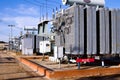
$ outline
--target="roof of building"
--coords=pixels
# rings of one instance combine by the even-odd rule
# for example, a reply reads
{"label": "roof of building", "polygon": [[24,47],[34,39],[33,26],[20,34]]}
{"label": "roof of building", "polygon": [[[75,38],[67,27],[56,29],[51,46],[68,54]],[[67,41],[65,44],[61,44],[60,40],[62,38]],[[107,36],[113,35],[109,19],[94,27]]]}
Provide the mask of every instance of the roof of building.
{"label": "roof of building", "polygon": [[42,25],[49,22],[49,20],[43,20],[45,21],[41,21],[38,25],[38,28],[41,24]]}

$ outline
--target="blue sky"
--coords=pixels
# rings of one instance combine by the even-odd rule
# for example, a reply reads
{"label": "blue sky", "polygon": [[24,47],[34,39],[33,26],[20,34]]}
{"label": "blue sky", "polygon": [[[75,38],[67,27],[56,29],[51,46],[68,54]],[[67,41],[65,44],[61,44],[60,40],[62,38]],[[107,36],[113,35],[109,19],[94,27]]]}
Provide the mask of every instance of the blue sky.
{"label": "blue sky", "polygon": [[[15,25],[15,27],[13,29],[13,36],[18,36],[21,30],[23,30],[24,25],[26,27],[36,27],[37,29],[37,25],[40,21],[40,15],[45,15],[46,11],[45,4],[46,4],[46,0],[0,0],[0,42],[1,40],[8,41],[10,34],[10,28],[7,26],[11,24],[11,25]],[[52,9],[56,9],[57,6],[59,9],[60,3],[64,9],[66,7],[62,5],[61,0],[47,0],[47,2],[48,6],[47,11],[49,15],[49,19],[50,17],[51,19]],[[120,0],[106,0],[106,7],[113,8],[120,8]]]}

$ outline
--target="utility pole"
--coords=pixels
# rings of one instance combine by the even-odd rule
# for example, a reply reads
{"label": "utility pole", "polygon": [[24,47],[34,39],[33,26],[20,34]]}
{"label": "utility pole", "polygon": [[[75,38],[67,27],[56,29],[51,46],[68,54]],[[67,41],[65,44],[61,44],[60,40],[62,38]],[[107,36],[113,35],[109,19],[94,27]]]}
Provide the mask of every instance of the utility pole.
{"label": "utility pole", "polygon": [[11,28],[11,35],[10,38],[12,42],[13,33],[13,29],[12,28],[16,26],[14,25],[9,25],[7,26]]}
{"label": "utility pole", "polygon": [[16,26],[14,25],[9,25],[7,26],[11,28],[10,42],[10,47],[12,50],[13,46],[13,38],[12,40],[13,36],[13,29],[12,28]]}

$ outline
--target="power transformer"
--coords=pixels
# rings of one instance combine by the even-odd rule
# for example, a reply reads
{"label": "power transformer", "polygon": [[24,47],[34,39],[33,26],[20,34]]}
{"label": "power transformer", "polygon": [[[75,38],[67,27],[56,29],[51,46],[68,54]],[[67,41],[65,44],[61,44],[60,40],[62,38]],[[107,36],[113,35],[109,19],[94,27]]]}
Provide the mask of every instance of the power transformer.
{"label": "power transformer", "polygon": [[[66,55],[67,54],[78,54],[82,55],[86,54],[89,55],[93,55],[116,54],[120,54],[120,22],[119,24],[120,18],[120,9],[111,9],[102,7],[100,8],[96,8],[96,6],[86,6],[73,4],[75,5],[71,6],[68,8],[55,13],[53,19],[54,31],[56,34],[55,38],[55,42],[56,46],[64,46]],[[71,0],[65,0],[69,2]]]}

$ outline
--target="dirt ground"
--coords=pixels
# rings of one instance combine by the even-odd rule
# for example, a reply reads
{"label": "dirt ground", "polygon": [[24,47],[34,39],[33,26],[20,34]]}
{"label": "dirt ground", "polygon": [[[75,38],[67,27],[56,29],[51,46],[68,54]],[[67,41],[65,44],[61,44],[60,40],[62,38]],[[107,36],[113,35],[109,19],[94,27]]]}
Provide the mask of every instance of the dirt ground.
{"label": "dirt ground", "polygon": [[111,76],[98,77],[94,77],[84,78],[73,78],[61,79],[62,80],[120,80],[120,75],[113,75]]}
{"label": "dirt ground", "polygon": [[[62,63],[59,65],[58,61],[57,63],[55,62],[50,61],[47,59],[43,61],[41,60],[43,59],[28,59],[31,61],[40,65],[42,65],[52,70],[56,71],[60,71],[63,70],[61,71],[65,70],[69,70],[78,69],[78,67],[76,63],[75,63],[71,64],[73,63],[68,64]],[[92,69],[99,68],[103,68],[103,67],[99,65],[95,66],[97,65],[92,65],[91,67],[91,64],[87,65],[81,64],[80,68],[81,70],[84,69]],[[117,67],[115,68],[119,67],[120,67],[120,66],[116,65],[111,65],[113,66],[105,66],[105,67],[109,68],[112,67],[110,68],[114,67],[113,68]]]}
{"label": "dirt ground", "polygon": [[13,57],[8,53],[6,52],[0,52],[0,80],[48,80],[42,76],[39,75],[35,72],[31,70],[31,69],[20,63]]}
{"label": "dirt ground", "polygon": [[[14,58],[15,54],[10,53],[6,52],[0,52],[0,80],[49,80],[43,77],[45,76],[41,76],[39,75],[35,72],[26,66],[20,63]],[[77,77],[69,78],[64,78],[59,80],[120,80],[120,75],[112,75],[112,76],[97,77],[81,78]],[[50,66],[55,66],[51,69],[60,70],[61,70],[59,67],[59,65],[60,64],[51,62],[47,63],[49,62],[44,63],[46,62],[39,60],[41,59],[34,59],[31,61],[35,61],[37,63],[45,65],[50,68],[52,67]],[[77,69],[77,68],[76,64],[72,64],[68,65],[62,64],[61,67],[63,69],[68,69],[72,68]],[[88,66],[87,68],[94,68],[89,66]],[[83,69],[85,68],[83,67],[82,67]],[[98,67],[100,67],[99,65]]]}
{"label": "dirt ground", "polygon": [[[61,68],[59,68],[59,64],[54,62],[49,61],[47,60],[43,61],[40,59],[29,59],[32,61],[38,64],[46,66],[46,67],[56,71],[64,70],[77,69],[77,68],[76,64],[61,64]],[[101,76],[95,77],[81,78],[77,77],[69,78],[59,79],[62,80],[120,80],[120,74],[116,74],[118,75],[106,76]],[[81,68],[82,69],[86,69],[99,68],[103,68],[100,66],[86,66],[82,65]],[[120,67],[120,66],[114,66],[116,65],[112,66],[108,66],[111,67]]]}

